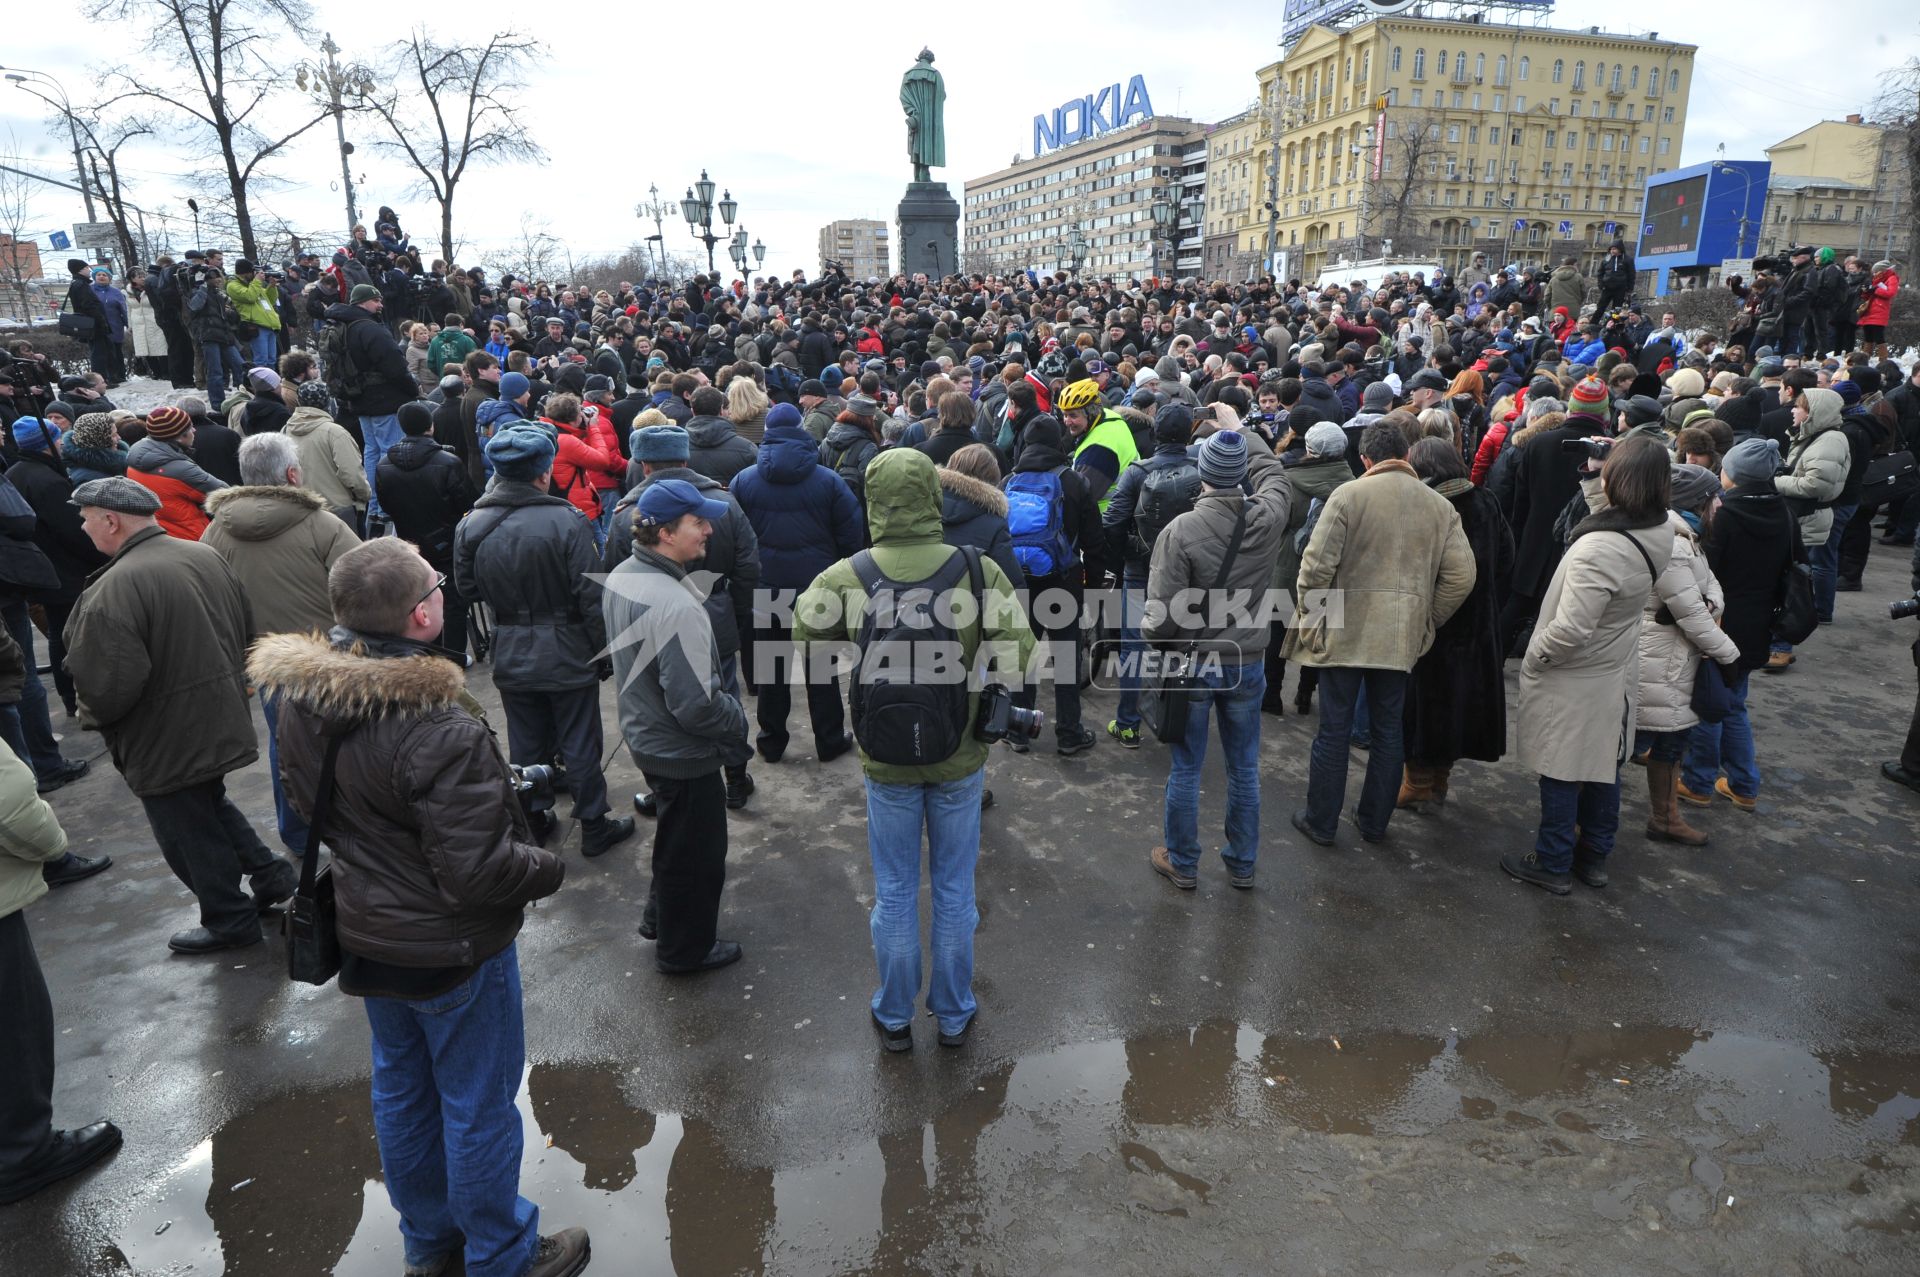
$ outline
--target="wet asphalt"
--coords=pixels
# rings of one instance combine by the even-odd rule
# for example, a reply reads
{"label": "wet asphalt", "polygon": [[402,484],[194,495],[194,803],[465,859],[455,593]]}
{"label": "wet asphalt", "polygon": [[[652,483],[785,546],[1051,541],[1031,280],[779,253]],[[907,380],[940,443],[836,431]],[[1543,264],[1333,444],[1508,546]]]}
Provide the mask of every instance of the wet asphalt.
{"label": "wet asphalt", "polygon": [[[1501,876],[1494,857],[1531,844],[1537,789],[1511,765],[1462,764],[1443,813],[1397,816],[1385,844],[1367,845],[1344,820],[1335,850],[1307,845],[1286,821],[1303,794],[1313,718],[1263,719],[1264,828],[1257,890],[1234,892],[1210,855],[1195,893],[1178,893],[1146,866],[1158,833],[1165,753],[1100,745],[1076,759],[994,752],[979,874],[978,1025],[965,1050],[938,1050],[923,1019],[912,1055],[882,1056],[868,1025],[870,876],[857,760],[815,763],[800,732],[786,762],[753,767],[760,789],[733,821],[722,933],[745,944],[743,963],[696,980],[661,977],[634,928],[645,893],[645,836],[588,863],[567,831],[568,884],[532,913],[520,940],[530,1065],[522,1093],[523,1191],[542,1207],[542,1225],[590,1228],[597,1273],[1905,1273],[1920,1270],[1920,1018],[1915,1017],[1920,796],[1881,780],[1913,705],[1912,622],[1888,622],[1883,600],[1905,593],[1904,557],[1878,548],[1866,581],[1783,677],[1755,676],[1752,698],[1764,783],[1759,812],[1686,810],[1714,839],[1698,850],[1645,842],[1643,773],[1629,768],[1611,888],[1556,899]],[[29,912],[59,1022],[57,1121],[117,1120],[127,1144],[102,1168],[0,1212],[0,1274],[398,1274],[403,1265],[369,1120],[367,1028],[354,999],[286,981],[282,941],[209,959],[170,956],[165,938],[194,920],[191,899],[163,866],[137,805],[105,759],[52,800],[78,851],[115,857],[109,874],[56,892]],[[229,781],[237,801],[272,842],[265,759]],[[1202,828],[1218,838],[1224,788],[1216,756],[1207,771]],[[59,720],[71,755],[100,753],[102,742]],[[609,771],[616,794],[639,781],[624,756]],[[1093,692],[1086,720],[1104,725],[1113,697]],[[483,667],[473,690],[497,706]]]}

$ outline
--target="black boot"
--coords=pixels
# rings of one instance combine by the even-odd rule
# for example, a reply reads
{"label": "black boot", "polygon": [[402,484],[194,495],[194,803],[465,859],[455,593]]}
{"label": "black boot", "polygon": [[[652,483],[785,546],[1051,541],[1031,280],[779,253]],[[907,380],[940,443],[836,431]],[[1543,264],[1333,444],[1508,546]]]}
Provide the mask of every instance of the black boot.
{"label": "black boot", "polygon": [[83,857],[67,851],[59,860],[42,865],[43,882],[50,887],[57,887],[80,881],[103,871],[113,864],[111,857]]}
{"label": "black boot", "polygon": [[735,810],[744,808],[750,795],[754,792],[755,785],[745,765],[725,767],[726,808]]}
{"label": "black boot", "polygon": [[632,836],[635,830],[634,817],[603,815],[597,818],[582,820],[582,855],[588,858],[598,857]]}
{"label": "black boot", "polygon": [[114,1151],[122,1144],[122,1133],[113,1123],[103,1121],[75,1130],[56,1130],[43,1154],[0,1181],[0,1205],[16,1202],[50,1185],[80,1172]]}

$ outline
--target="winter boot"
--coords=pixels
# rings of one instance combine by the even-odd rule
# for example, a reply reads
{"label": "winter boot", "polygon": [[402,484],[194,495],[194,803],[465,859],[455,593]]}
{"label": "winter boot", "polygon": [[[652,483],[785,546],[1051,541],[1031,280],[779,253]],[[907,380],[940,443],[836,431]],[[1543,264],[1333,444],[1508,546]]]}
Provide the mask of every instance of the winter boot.
{"label": "winter boot", "polygon": [[1679,763],[1650,759],[1646,767],[1649,796],[1649,816],[1645,835],[1651,841],[1672,842],[1690,846],[1701,846],[1708,843],[1709,835],[1687,825],[1678,810],[1677,791]]}
{"label": "winter boot", "polygon": [[1404,766],[1404,776],[1396,801],[1396,807],[1404,809],[1417,810],[1423,805],[1434,800],[1436,796],[1432,784],[1432,768],[1409,761]]}

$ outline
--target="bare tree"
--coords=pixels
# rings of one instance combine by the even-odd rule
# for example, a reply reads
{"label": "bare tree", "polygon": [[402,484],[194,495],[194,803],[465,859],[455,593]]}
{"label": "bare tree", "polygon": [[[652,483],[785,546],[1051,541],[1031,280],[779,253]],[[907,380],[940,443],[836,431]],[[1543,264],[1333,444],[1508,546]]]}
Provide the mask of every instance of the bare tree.
{"label": "bare tree", "polygon": [[[0,315],[8,319],[29,320],[33,310],[29,286],[45,271],[32,269],[31,264],[39,261],[37,246],[32,244],[33,188],[38,180],[13,167],[0,167],[0,236],[7,241],[0,245]],[[19,145],[13,143],[8,149],[11,154],[19,154]]]}
{"label": "bare tree", "polygon": [[453,210],[458,188],[471,165],[543,159],[544,151],[527,136],[517,101],[527,67],[543,53],[537,42],[510,32],[495,34],[482,45],[443,44],[421,29],[396,46],[390,62],[391,89],[386,95],[369,98],[366,107],[382,120],[391,136],[378,144],[382,149],[404,157],[418,176],[417,185],[439,206],[441,253],[446,261],[454,259]]}
{"label": "bare tree", "polygon": [[129,208],[118,162],[120,148],[135,138],[150,135],[155,131],[150,123],[136,118],[128,118],[96,128],[91,122],[81,121],[87,142],[84,154],[96,194],[100,197],[108,220],[113,225],[122,253],[122,270],[131,274],[136,268],[142,254],[136,247],[133,225],[128,216]]}
{"label": "bare tree", "polygon": [[[244,255],[258,256],[249,195],[269,182],[266,166],[328,114],[284,90],[288,79],[271,49],[272,41],[288,31],[305,31],[312,15],[303,0],[89,0],[89,18],[148,32],[146,48],[154,57],[136,73],[123,67],[108,73],[107,81],[116,91],[102,106],[124,99],[141,99],[165,108],[185,127],[185,138],[204,158],[219,158],[225,181],[214,185],[219,201],[229,205]],[[300,113],[285,127],[265,128],[263,106],[275,96],[300,103]]]}
{"label": "bare tree", "polygon": [[1429,112],[1389,116],[1383,150],[1383,170],[1379,179],[1370,184],[1368,217],[1379,238],[1394,240],[1396,253],[1415,251],[1430,239],[1424,222],[1432,203],[1432,188],[1445,146],[1441,117]]}
{"label": "bare tree", "polygon": [[[1904,176],[1905,190],[1897,193],[1894,217],[1901,219],[1897,229],[1910,256],[1920,244],[1920,57],[1915,57],[1882,76],[1880,92],[1870,108],[1874,120],[1900,133],[1897,152],[1888,156],[1889,177]],[[1903,199],[1904,209],[1897,208]]]}
{"label": "bare tree", "polygon": [[560,241],[550,233],[549,224],[528,210],[520,215],[518,232],[512,240],[501,248],[484,255],[484,263],[495,274],[511,274],[529,284],[544,280],[549,282],[560,259]]}

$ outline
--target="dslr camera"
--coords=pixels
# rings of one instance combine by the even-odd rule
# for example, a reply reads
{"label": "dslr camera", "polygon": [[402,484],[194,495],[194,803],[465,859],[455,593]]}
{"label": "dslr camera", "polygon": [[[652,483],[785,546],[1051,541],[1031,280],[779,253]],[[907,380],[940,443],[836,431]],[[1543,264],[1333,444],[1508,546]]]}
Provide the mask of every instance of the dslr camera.
{"label": "dslr camera", "polygon": [[1604,462],[1608,454],[1613,441],[1609,439],[1577,438],[1560,441],[1560,451],[1565,454],[1581,456],[1591,461]]}
{"label": "dslr camera", "polygon": [[1906,619],[1920,616],[1920,593],[1908,599],[1895,601],[1889,604],[1889,611],[1890,619]]}
{"label": "dslr camera", "polygon": [[1025,709],[1014,705],[1012,692],[1004,685],[995,683],[983,686],[980,693],[979,710],[974,730],[977,739],[990,743],[1006,740],[1021,745],[1030,744],[1040,736],[1045,724],[1045,714],[1037,709]]}
{"label": "dslr camera", "polygon": [[554,768],[546,765],[509,765],[514,795],[527,819],[536,841],[543,844],[557,824],[553,812],[555,788],[554,783]]}

